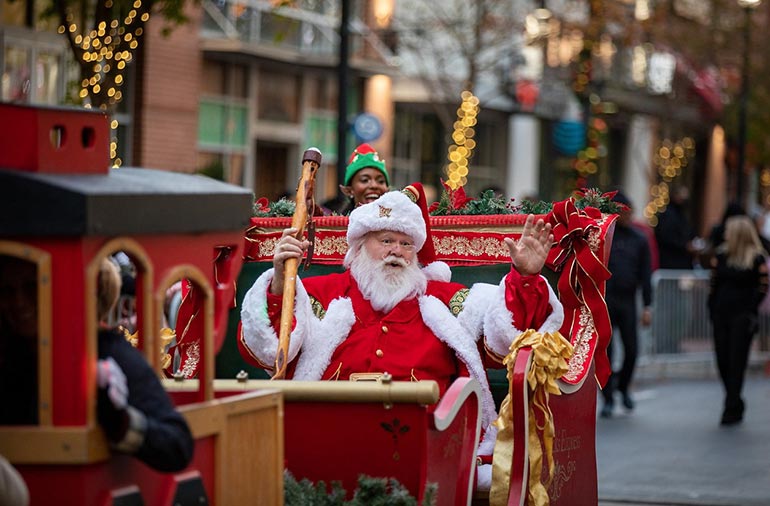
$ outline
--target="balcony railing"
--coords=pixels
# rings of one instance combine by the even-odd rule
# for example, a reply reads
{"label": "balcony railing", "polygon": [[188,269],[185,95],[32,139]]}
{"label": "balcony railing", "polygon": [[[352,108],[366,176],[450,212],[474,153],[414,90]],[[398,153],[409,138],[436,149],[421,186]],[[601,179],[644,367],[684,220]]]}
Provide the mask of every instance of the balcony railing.
{"label": "balcony railing", "polygon": [[[298,8],[274,7],[267,0],[203,0],[204,17],[201,34],[205,39],[218,39],[233,40],[259,47],[269,47],[306,55],[336,58],[339,44],[339,2],[321,1],[312,3],[312,8]],[[394,55],[375,32],[359,18],[352,16],[350,26],[351,42],[351,57],[366,55],[367,59],[374,59],[389,65],[394,59]]]}

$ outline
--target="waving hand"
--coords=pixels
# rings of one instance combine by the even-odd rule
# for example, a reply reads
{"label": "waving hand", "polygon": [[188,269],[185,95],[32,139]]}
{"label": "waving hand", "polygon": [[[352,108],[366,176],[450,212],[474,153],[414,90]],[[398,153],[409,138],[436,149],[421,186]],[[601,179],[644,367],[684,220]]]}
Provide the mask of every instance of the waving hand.
{"label": "waving hand", "polygon": [[545,223],[543,219],[538,219],[536,223],[534,215],[530,214],[526,219],[522,233],[519,239],[505,238],[505,242],[510,251],[512,263],[519,273],[526,276],[540,273],[554,241],[550,223]]}

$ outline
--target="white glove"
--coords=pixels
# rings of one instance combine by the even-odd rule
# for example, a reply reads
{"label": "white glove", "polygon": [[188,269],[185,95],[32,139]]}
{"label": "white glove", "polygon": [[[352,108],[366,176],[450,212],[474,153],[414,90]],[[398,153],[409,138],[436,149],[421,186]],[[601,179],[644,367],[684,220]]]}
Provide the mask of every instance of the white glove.
{"label": "white glove", "polygon": [[97,383],[99,388],[106,389],[107,395],[114,407],[118,410],[124,410],[127,405],[128,389],[126,376],[118,364],[111,356],[106,359],[99,360],[97,364]]}
{"label": "white glove", "polygon": [[484,464],[476,467],[476,490],[481,491],[488,491],[491,489],[492,473],[492,464]]}

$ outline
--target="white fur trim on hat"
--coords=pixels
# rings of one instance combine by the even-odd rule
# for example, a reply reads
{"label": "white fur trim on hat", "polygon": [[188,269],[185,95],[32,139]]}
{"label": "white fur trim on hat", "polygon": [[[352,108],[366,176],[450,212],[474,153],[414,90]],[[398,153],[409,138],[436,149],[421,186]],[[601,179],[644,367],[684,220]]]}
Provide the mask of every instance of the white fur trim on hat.
{"label": "white fur trim on hat", "polygon": [[385,230],[403,233],[411,237],[414,242],[417,252],[422,248],[426,240],[426,228],[421,209],[400,191],[392,191],[384,194],[379,198],[371,203],[365,204],[353,210],[349,217],[347,236],[348,244],[372,231],[380,231]]}
{"label": "white fur trim on hat", "polygon": [[423,267],[422,270],[428,280],[435,280],[439,281],[450,282],[452,274],[451,269],[444,261],[435,261]]}

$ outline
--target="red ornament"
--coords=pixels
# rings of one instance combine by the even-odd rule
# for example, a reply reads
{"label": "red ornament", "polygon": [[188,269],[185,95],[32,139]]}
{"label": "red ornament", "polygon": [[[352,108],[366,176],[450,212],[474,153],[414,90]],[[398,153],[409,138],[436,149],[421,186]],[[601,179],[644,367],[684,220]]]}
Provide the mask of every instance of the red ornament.
{"label": "red ornament", "polygon": [[539,88],[537,84],[531,81],[523,80],[516,83],[516,99],[521,106],[521,110],[529,112],[533,111],[539,95]]}

